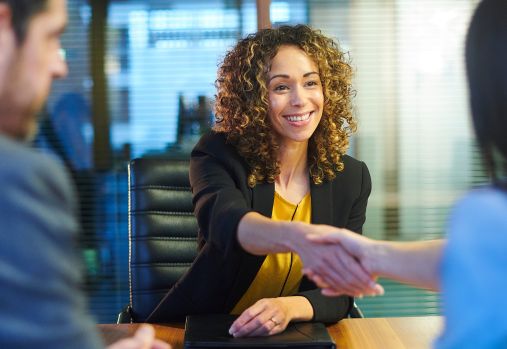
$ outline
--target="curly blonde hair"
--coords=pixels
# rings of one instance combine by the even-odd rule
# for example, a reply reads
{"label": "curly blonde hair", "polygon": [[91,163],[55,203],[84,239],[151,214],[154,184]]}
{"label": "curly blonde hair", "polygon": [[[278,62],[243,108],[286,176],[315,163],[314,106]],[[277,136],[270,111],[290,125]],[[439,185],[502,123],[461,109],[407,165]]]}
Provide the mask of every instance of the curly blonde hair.
{"label": "curly blonde hair", "polygon": [[216,83],[217,93],[215,97],[215,131],[226,133],[227,142],[235,146],[238,152],[247,161],[251,171],[248,178],[249,187],[254,187],[256,183],[266,181],[272,183],[281,171],[277,158],[278,144],[268,116],[268,99],[267,76],[271,62],[280,47],[284,45],[293,45],[304,51],[317,65],[323,88],[324,100],[323,114],[320,123],[309,141],[308,158],[310,176],[315,184],[320,184],[325,180],[332,180],[338,171],[342,171],[344,166],[341,158],[348,148],[350,135],[356,130],[356,122],[353,116],[351,100],[353,92],[351,85],[352,69],[346,56],[335,42],[320,32],[305,25],[283,26],[276,29],[264,29],[241,40],[225,56],[219,68]]}

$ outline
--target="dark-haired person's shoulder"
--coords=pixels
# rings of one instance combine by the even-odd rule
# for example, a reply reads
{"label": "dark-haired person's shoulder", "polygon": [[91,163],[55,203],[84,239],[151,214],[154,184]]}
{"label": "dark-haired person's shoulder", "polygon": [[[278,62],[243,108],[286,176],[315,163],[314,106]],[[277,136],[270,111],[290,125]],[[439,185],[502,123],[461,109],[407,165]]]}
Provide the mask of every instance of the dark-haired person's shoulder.
{"label": "dark-haired person's shoulder", "polygon": [[471,191],[457,202],[453,210],[453,214],[458,216],[467,220],[467,224],[476,224],[480,225],[485,224],[494,224],[505,227],[502,229],[507,229],[507,190],[503,190],[495,187],[487,186],[488,187],[479,188]]}

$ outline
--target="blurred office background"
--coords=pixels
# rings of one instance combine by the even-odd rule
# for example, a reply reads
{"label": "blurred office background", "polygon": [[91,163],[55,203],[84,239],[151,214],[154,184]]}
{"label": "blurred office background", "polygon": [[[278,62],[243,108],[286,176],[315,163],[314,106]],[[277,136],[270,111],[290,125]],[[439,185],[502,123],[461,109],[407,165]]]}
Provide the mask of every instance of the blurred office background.
{"label": "blurred office background", "polygon": [[[86,274],[85,287],[90,299],[90,309],[99,322],[114,322],[117,313],[128,301],[127,163],[131,159],[143,156],[161,156],[185,158],[200,135],[208,129],[213,119],[212,106],[217,65],[227,49],[246,34],[256,31],[258,24],[258,12],[268,13],[272,25],[305,23],[321,30],[338,41],[343,50],[348,52],[356,72],[354,83],[357,94],[354,102],[360,130],[353,138],[350,154],[367,163],[372,175],[373,189],[368,208],[365,234],[372,237],[395,240],[431,239],[444,236],[447,218],[453,202],[469,188],[485,180],[470,126],[463,53],[464,37],[476,0],[241,0],[68,0],[69,24],[63,43],[70,72],[68,79],[56,82],[41,121],[41,131],[34,145],[58,156],[71,172],[81,201],[81,219],[83,234],[80,243]],[[439,296],[385,280],[386,296],[357,301],[367,317],[439,314]]]}

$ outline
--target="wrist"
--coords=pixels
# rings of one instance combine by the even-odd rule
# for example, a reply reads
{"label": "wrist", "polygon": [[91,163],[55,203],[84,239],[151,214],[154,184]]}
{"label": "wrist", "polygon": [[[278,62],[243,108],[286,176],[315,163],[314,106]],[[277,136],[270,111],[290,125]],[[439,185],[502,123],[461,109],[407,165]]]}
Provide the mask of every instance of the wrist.
{"label": "wrist", "polygon": [[366,255],[365,266],[368,271],[372,274],[376,276],[385,276],[387,269],[386,263],[388,262],[388,251],[390,247],[390,242],[382,241],[375,241],[369,246],[368,251]]}
{"label": "wrist", "polygon": [[287,297],[280,297],[278,298],[282,303],[286,310],[289,321],[308,321],[312,320],[313,316],[313,308],[308,299],[302,296],[291,296]]}
{"label": "wrist", "polygon": [[279,241],[282,247],[287,251],[293,251],[299,254],[300,247],[305,244],[306,240],[306,233],[303,227],[304,223],[298,222],[280,222],[280,230]]}

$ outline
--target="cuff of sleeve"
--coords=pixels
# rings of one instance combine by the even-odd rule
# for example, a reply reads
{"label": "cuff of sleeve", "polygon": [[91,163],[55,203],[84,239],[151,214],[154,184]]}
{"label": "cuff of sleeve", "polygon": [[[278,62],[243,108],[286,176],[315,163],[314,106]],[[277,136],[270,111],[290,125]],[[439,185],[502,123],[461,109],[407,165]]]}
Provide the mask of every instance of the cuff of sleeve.
{"label": "cuff of sleeve", "polygon": [[296,294],[296,296],[301,296],[306,298],[312,306],[314,313],[311,322],[335,323],[344,318],[348,315],[351,305],[353,301],[352,297],[347,296],[329,297],[322,295],[320,289],[314,289]]}

